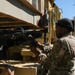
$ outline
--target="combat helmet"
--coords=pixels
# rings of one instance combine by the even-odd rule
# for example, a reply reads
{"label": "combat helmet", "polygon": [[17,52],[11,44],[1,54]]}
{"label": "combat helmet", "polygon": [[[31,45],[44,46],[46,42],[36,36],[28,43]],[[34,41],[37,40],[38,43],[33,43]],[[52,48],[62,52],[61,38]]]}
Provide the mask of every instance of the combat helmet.
{"label": "combat helmet", "polygon": [[69,29],[70,31],[74,31],[74,29],[73,24],[71,20],[67,18],[63,18],[59,20],[56,22],[57,27],[58,26],[63,27]]}

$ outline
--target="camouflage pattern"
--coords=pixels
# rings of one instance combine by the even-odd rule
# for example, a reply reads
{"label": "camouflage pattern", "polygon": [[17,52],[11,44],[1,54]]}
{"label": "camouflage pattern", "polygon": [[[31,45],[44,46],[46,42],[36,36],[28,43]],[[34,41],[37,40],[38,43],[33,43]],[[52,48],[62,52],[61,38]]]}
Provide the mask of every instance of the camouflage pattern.
{"label": "camouflage pattern", "polygon": [[43,65],[46,65],[46,69],[50,70],[50,75],[75,75],[74,73],[75,71],[75,63],[74,65],[75,59],[75,39],[74,35],[73,37],[70,33],[66,35],[56,41],[53,47],[53,48],[50,53],[48,58],[44,61],[45,64]]}

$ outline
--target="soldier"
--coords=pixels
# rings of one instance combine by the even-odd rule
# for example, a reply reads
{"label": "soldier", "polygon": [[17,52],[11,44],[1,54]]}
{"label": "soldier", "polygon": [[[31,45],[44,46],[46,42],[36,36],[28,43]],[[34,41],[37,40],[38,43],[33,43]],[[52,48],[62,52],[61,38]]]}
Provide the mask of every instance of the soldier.
{"label": "soldier", "polygon": [[75,75],[75,38],[72,34],[72,32],[74,29],[73,30],[73,25],[70,19],[66,18],[65,18],[58,20],[56,23],[56,35],[58,39],[54,44],[54,45],[48,57],[47,57],[43,60],[42,58],[42,63],[44,63],[44,64],[46,68],[46,69],[50,70],[50,75]]}

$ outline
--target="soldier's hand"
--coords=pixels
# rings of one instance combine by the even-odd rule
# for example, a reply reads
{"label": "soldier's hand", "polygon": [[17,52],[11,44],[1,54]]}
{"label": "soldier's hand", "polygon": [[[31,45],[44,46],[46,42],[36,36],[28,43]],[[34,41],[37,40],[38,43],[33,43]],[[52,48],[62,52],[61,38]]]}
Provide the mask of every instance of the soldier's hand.
{"label": "soldier's hand", "polygon": [[43,63],[47,57],[46,54],[42,53],[40,54],[39,55],[39,59],[41,63]]}

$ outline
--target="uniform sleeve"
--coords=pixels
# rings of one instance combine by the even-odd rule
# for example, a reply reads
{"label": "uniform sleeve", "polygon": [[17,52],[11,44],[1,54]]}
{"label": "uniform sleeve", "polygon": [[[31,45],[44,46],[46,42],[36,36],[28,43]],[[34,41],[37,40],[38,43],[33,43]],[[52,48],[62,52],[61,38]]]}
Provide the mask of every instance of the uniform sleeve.
{"label": "uniform sleeve", "polygon": [[54,70],[57,66],[61,60],[65,53],[67,48],[66,49],[66,44],[59,40],[54,44],[53,48],[50,53],[49,57],[45,60],[45,65],[46,63],[49,68]]}

